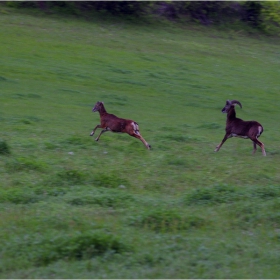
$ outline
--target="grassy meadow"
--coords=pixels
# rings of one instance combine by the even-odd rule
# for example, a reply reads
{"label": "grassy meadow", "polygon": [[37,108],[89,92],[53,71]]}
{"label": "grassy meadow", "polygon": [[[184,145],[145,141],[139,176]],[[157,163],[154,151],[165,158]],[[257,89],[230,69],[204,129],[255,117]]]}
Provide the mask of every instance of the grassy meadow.
{"label": "grassy meadow", "polygon": [[[280,62],[279,39],[251,36],[239,32],[220,30],[196,26],[177,26],[173,23],[139,23],[127,20],[111,20],[107,19],[85,20],[65,16],[16,13],[13,9],[0,10],[0,187],[0,278],[279,278],[280,272],[280,152],[279,148]],[[260,148],[252,155],[253,146],[250,140],[234,138],[228,140],[217,154],[213,151],[224,135],[226,115],[221,113],[227,99],[238,99],[242,104],[244,109],[236,108],[237,116],[245,120],[257,119],[265,128],[260,140],[265,144],[267,157],[262,156]],[[152,147],[150,151],[138,140],[127,135],[106,132],[97,143],[89,134],[99,122],[99,114],[90,112],[97,101],[103,101],[108,112],[138,121],[141,134]]]}

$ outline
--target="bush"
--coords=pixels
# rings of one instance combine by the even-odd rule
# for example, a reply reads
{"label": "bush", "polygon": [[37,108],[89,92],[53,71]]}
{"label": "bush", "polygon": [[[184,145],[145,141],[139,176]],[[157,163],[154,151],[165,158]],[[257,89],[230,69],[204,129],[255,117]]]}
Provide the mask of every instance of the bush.
{"label": "bush", "polygon": [[242,19],[244,21],[250,25],[254,27],[260,27],[261,21],[262,23],[261,15],[262,7],[262,3],[257,1],[245,1],[243,5],[244,11]]}
{"label": "bush", "polygon": [[263,1],[262,3],[262,7],[261,16],[263,20],[261,24],[262,29],[267,32],[276,34],[274,33],[280,34],[280,2],[278,1]]}
{"label": "bush", "polygon": [[227,203],[232,202],[236,199],[237,199],[236,191],[234,188],[227,185],[219,185],[209,188],[202,188],[196,189],[187,194],[185,198],[186,202],[189,204],[208,204]]}

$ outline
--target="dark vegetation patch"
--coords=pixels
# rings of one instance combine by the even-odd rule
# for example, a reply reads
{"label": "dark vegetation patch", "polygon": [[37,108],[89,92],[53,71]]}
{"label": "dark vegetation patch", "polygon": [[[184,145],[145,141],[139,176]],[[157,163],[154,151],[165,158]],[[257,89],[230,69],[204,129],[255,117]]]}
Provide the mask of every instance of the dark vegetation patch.
{"label": "dark vegetation patch", "polygon": [[50,150],[56,150],[61,149],[61,145],[52,141],[47,141],[44,143],[45,149]]}
{"label": "dark vegetation patch", "polygon": [[13,158],[8,160],[6,164],[6,167],[9,172],[15,172],[32,170],[33,171],[38,171],[42,172],[46,170],[47,168],[47,164],[44,162],[39,160],[32,157],[16,157],[18,158]]}
{"label": "dark vegetation patch", "polygon": [[184,157],[173,155],[169,155],[165,157],[165,163],[168,165],[178,167],[191,168],[198,163],[193,159],[191,159]]}
{"label": "dark vegetation patch", "polygon": [[234,227],[246,229],[263,225],[265,225],[268,227],[274,227],[278,228],[280,221],[280,206],[279,199],[273,199],[267,200],[261,203],[257,203],[253,200],[241,201],[234,204],[225,212],[228,217],[230,222]]}
{"label": "dark vegetation patch", "polygon": [[3,77],[5,76],[0,76],[0,82],[8,81],[7,80],[7,78]]}
{"label": "dark vegetation patch", "polygon": [[23,204],[34,203],[40,200],[41,200],[41,198],[35,194],[35,193],[32,189],[24,188],[10,188],[8,189],[0,189],[0,203],[7,202],[13,203],[16,204]]}
{"label": "dark vegetation patch", "polygon": [[129,187],[130,185],[129,181],[118,174],[118,172],[112,172],[110,173],[98,173],[94,175],[94,180],[93,182],[95,186],[99,186],[109,188],[116,188],[122,185]]}
{"label": "dark vegetation patch", "polygon": [[94,190],[89,191],[85,194],[80,194],[75,193],[74,197],[67,198],[69,204],[79,206],[95,204],[93,205],[99,205],[105,207],[119,207],[117,206],[123,207],[127,205],[128,203],[133,202],[135,201],[134,197],[126,192],[125,190],[119,189],[118,190],[112,189],[103,188],[99,188]]}
{"label": "dark vegetation patch", "polygon": [[92,138],[85,134],[84,136],[74,135],[71,136],[67,138],[61,142],[62,145],[73,146],[84,149],[88,147],[90,145],[92,145]]}
{"label": "dark vegetation patch", "polygon": [[32,188],[34,192],[36,195],[53,196],[60,196],[64,195],[70,190],[69,187],[60,184],[56,185],[51,185],[46,182],[46,184],[42,186],[36,186]]}
{"label": "dark vegetation patch", "polygon": [[40,235],[28,235],[23,239],[15,239],[10,241],[5,248],[8,255],[18,257],[23,256],[36,265],[41,266],[47,265],[58,260],[81,260],[90,259],[97,256],[104,255],[105,253],[114,254],[122,254],[123,252],[130,251],[131,247],[123,241],[117,236],[103,232],[96,232],[71,233],[71,235],[63,234],[59,236],[57,235],[49,237],[43,237]]}
{"label": "dark vegetation patch", "polygon": [[186,195],[184,199],[186,203],[190,205],[198,204],[211,204],[232,203],[238,201],[243,201],[247,200],[254,199],[268,200],[273,198],[280,197],[280,186],[269,186],[259,187],[261,186],[253,187],[249,187],[239,188],[231,186],[225,184],[223,185],[217,185],[212,187],[200,188],[191,191]]}
{"label": "dark vegetation patch", "polygon": [[191,215],[187,216],[183,216],[179,211],[171,209],[158,208],[156,209],[148,210],[142,213],[141,214],[130,219],[130,225],[143,228],[147,228],[154,231],[159,232],[169,232],[181,230],[185,230],[199,228],[203,227],[207,224],[206,220],[200,217]]}
{"label": "dark vegetation patch", "polygon": [[26,8],[39,9],[45,12],[63,14],[69,14],[85,18],[90,18],[93,14],[100,13],[100,16],[110,15],[118,19],[122,17],[124,21],[129,19],[129,23],[134,21],[139,24],[141,18],[143,22],[148,17],[152,17],[157,20],[161,19],[167,19],[172,21],[180,19],[184,22],[195,22],[204,25],[223,25],[230,26],[230,30],[236,30],[236,25],[242,30],[254,30],[266,32],[269,34],[274,34],[279,32],[279,18],[276,16],[279,11],[279,6],[270,4],[263,1],[252,1],[236,2],[228,1],[224,2],[220,1],[177,1],[173,2],[163,1],[148,2],[142,1],[129,2],[125,1],[70,1],[61,1],[57,2],[53,1],[48,2],[24,1],[15,2],[11,1],[7,1],[6,6],[22,9]]}
{"label": "dark vegetation patch", "polygon": [[60,170],[55,173],[51,176],[46,176],[43,180],[43,184],[47,190],[48,193],[52,187],[59,188],[58,191],[59,193],[61,188],[63,194],[67,187],[83,185],[91,185],[96,187],[113,188],[117,188],[121,186],[127,187],[131,186],[130,185],[129,181],[122,176],[117,173],[119,172],[113,172],[103,173],[99,172],[95,174],[90,173],[90,172],[78,169],[69,169],[65,168],[65,169]]}
{"label": "dark vegetation patch", "polygon": [[5,140],[0,139],[0,155],[9,155],[11,152],[10,146],[8,144]]}
{"label": "dark vegetation patch", "polygon": [[57,177],[62,181],[66,181],[72,184],[81,184],[85,181],[86,175],[81,171],[73,169],[69,170],[64,170],[58,173],[57,172]]}
{"label": "dark vegetation patch", "polygon": [[88,174],[80,170],[76,169],[64,169],[57,172],[51,177],[49,177],[44,181],[47,186],[54,186],[58,187],[63,186],[77,185],[85,183],[86,179],[88,179]]}
{"label": "dark vegetation patch", "polygon": [[42,122],[43,120],[43,119],[37,116],[26,116],[26,120],[27,119],[32,122]]}

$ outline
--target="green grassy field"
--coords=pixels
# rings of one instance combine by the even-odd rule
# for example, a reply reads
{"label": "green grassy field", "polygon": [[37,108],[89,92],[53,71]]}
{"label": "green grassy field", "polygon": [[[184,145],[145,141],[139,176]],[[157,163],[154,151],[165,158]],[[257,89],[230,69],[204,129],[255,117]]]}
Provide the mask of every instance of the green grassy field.
{"label": "green grassy field", "polygon": [[[280,222],[279,145],[280,63],[279,40],[246,36],[234,31],[221,31],[201,27],[179,28],[174,24],[139,24],[127,21],[100,20],[86,21],[68,17],[19,14],[10,9],[0,12],[0,119],[1,123],[0,142],[0,241],[0,278],[280,278]],[[264,125],[264,133],[260,139],[265,145],[268,157],[263,157],[259,148],[253,157],[251,140],[233,138],[228,140],[217,154],[213,151],[223,138],[226,116],[220,112],[227,99],[238,99],[242,104],[244,109],[236,108],[237,116],[246,120],[257,120]],[[89,134],[99,122],[99,115],[90,111],[97,100],[103,101],[108,112],[137,121],[142,135],[152,147],[150,151],[138,140],[123,134],[105,133],[97,143]]]}

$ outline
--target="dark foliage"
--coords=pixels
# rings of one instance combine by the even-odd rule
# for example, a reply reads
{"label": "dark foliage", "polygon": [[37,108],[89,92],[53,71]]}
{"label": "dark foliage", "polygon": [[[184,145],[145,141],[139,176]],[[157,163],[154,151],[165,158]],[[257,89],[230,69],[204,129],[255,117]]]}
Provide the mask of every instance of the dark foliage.
{"label": "dark foliage", "polygon": [[242,15],[242,20],[255,27],[259,27],[262,22],[261,17],[262,6],[261,2],[255,1],[246,1],[243,6],[244,8],[243,17]]}
{"label": "dark foliage", "polygon": [[50,12],[53,10],[58,12],[85,16],[88,12],[95,11],[110,14],[114,16],[139,16],[147,14],[152,14],[161,16],[173,20],[180,18],[187,18],[205,25],[221,23],[225,22],[230,23],[238,21],[242,21],[255,28],[260,28],[262,25],[262,12],[264,8],[264,4],[259,1],[202,1],[116,1],[7,1],[6,5],[18,8],[35,8]]}

